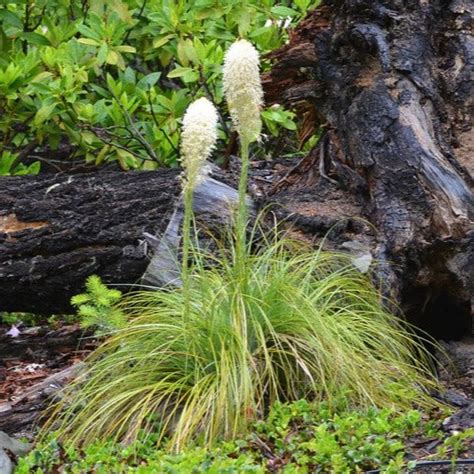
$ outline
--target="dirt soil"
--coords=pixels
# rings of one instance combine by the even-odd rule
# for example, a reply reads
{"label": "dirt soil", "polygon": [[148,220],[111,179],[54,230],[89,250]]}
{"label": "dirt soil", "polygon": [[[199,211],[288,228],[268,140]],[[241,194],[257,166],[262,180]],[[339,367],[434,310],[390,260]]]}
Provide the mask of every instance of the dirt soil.
{"label": "dirt soil", "polygon": [[20,329],[20,334],[10,336],[13,326],[0,326],[0,430],[14,437],[24,437],[32,439],[37,420],[49,397],[65,383],[70,376],[70,369],[86,357],[96,345],[96,341],[76,325],[66,325],[55,328],[42,326]]}

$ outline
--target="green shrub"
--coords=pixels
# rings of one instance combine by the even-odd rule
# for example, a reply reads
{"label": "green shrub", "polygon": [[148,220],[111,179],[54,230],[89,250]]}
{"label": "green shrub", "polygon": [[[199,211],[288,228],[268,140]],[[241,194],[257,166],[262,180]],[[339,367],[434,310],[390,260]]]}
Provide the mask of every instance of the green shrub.
{"label": "green shrub", "polygon": [[[19,461],[17,474],[32,474],[42,472],[95,473],[205,473],[214,474],[251,472],[256,473],[272,472],[301,473],[317,472],[338,474],[363,472],[372,469],[380,469],[385,473],[397,474],[406,471],[410,440],[443,439],[446,435],[440,431],[441,420],[427,421],[420,411],[410,410],[403,414],[397,414],[391,409],[378,410],[373,408],[357,411],[346,411],[344,401],[331,409],[326,403],[314,404],[302,400],[289,404],[275,403],[266,420],[252,424],[250,434],[233,442],[220,442],[210,450],[193,445],[176,455],[156,448],[156,436],[147,436],[127,446],[111,441],[95,441],[81,449],[67,443],[59,444],[54,433],[25,458]],[[459,447],[456,453],[441,452],[429,459],[448,459],[453,456],[457,456],[469,446],[468,432],[460,436],[448,437],[442,446],[453,445],[453,438]]]}
{"label": "green shrub", "polygon": [[7,151],[3,151],[0,157],[0,176],[11,176],[15,175],[36,174],[40,171],[40,163],[41,162],[37,161],[27,166],[19,162],[19,155],[15,153],[11,153]]}
{"label": "green shrub", "polygon": [[[0,13],[0,174],[37,172],[40,161],[8,170],[9,156],[18,157],[23,150],[27,155],[48,160],[59,151],[73,158],[84,158],[87,163],[99,165],[105,161],[117,161],[123,169],[137,168],[154,169],[159,166],[176,165],[179,143],[179,122],[187,106],[196,95],[206,93],[219,107],[224,100],[219,78],[224,49],[239,36],[249,37],[261,52],[265,53],[283,44],[287,37],[286,30],[278,23],[290,18],[292,26],[311,8],[318,4],[319,0],[278,1],[273,0],[237,2],[233,0],[112,0],[38,0],[34,2],[2,2]],[[276,136],[282,127],[291,130],[296,128],[293,114],[281,107],[268,110],[264,116],[268,132]],[[227,135],[230,124],[223,110],[221,139]]]}
{"label": "green shrub", "polygon": [[275,401],[305,398],[333,405],[343,397],[349,407],[389,407],[402,411],[416,404],[427,406],[435,404],[424,390],[435,385],[425,363],[423,350],[406,327],[383,308],[380,294],[367,277],[357,272],[345,256],[300,248],[281,239],[254,254],[247,252],[237,266],[232,256],[223,256],[208,268],[198,254],[189,274],[189,312],[184,311],[186,298],[180,289],[140,292],[124,297],[119,308],[129,319],[128,325],[111,336],[89,358],[86,372],[72,386],[49,420],[47,428],[59,428],[62,438],[77,444],[87,444],[98,439],[135,440],[140,432],[158,433],[159,439],[170,436],[169,446],[179,450],[195,439],[210,446],[221,438],[231,439],[246,432],[250,423],[262,418]]}

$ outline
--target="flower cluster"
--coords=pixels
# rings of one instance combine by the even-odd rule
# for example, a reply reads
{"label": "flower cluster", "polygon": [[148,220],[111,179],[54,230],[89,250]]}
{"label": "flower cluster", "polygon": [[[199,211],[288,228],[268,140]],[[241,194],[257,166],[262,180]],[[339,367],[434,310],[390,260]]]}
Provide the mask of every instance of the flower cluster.
{"label": "flower cluster", "polygon": [[181,138],[181,160],[185,173],[185,184],[193,188],[205,173],[204,168],[204,164],[215,146],[217,139],[217,112],[213,104],[207,98],[200,98],[192,103],[187,109],[183,119],[183,126]]}
{"label": "flower cluster", "polygon": [[232,120],[242,140],[246,141],[247,144],[257,140],[260,135],[262,125],[260,115],[260,111],[263,101],[263,93],[260,79],[259,66],[259,54],[252,44],[245,40],[239,40],[231,45],[225,56],[223,71],[223,82],[224,90]]}

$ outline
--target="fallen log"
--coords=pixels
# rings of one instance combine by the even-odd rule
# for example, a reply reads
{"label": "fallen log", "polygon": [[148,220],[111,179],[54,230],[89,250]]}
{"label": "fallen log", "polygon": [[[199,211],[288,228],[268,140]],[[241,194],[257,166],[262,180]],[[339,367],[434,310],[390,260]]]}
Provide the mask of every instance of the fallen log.
{"label": "fallen log", "polygon": [[61,389],[83,368],[83,363],[79,362],[49,376],[40,382],[32,386],[14,400],[0,403],[0,430],[16,436],[30,435],[46,407],[51,401],[60,396]]}
{"label": "fallen log", "polygon": [[[145,276],[146,284],[159,284],[155,259],[157,249],[147,244],[148,235],[161,236],[178,207],[180,191],[179,174],[177,170],[162,170],[154,172],[125,172],[112,171],[66,175],[62,174],[0,178],[0,311],[23,311],[41,314],[66,313],[72,311],[69,298],[83,291],[85,279],[92,274],[98,274],[107,283],[126,291]],[[264,206],[269,202],[280,202],[274,213],[282,220],[286,220],[308,238],[332,230],[332,235],[340,244],[349,240],[354,232],[370,231],[365,226],[351,219],[362,211],[354,202],[348,202],[337,188],[324,193],[326,213],[318,203],[321,197],[318,189],[305,192],[272,192],[273,184],[286,173],[287,166],[265,162],[257,162],[252,165],[251,188]],[[198,188],[195,193],[195,212],[198,217],[207,221],[208,227],[215,228],[226,214],[225,203],[235,197],[236,192],[224,184],[215,181],[210,190],[202,192]],[[235,166],[226,174],[217,172],[219,180],[234,183],[237,170]],[[171,246],[174,252],[179,242],[174,240]],[[309,205],[307,201],[315,203],[317,207]]]}
{"label": "fallen log", "polygon": [[[177,170],[164,170],[155,172],[101,172],[69,175],[43,175],[32,177],[2,179],[3,189],[0,193],[0,305],[0,311],[23,311],[52,314],[71,311],[70,297],[82,291],[85,279],[93,273],[100,275],[105,282],[126,290],[142,282],[147,285],[161,286],[179,280],[179,253],[182,199],[179,198],[181,188]],[[229,210],[237,201],[237,190],[208,176],[194,190],[193,208],[196,216],[209,230],[230,221]],[[160,243],[161,235],[171,218],[173,222],[167,228],[165,240]]]}
{"label": "fallen log", "polygon": [[177,170],[164,170],[157,172],[106,172],[69,175],[44,175],[24,177],[5,177],[0,181],[0,311],[23,311],[44,314],[71,312],[69,301],[71,296],[82,291],[85,278],[97,272],[107,282],[117,284],[133,284],[141,278],[148,263],[146,256],[144,232],[155,233],[164,228],[173,211],[174,204],[180,191]]}
{"label": "fallen log", "polygon": [[22,359],[33,353],[58,353],[77,350],[78,346],[80,340],[92,335],[77,325],[72,326],[65,326],[55,331],[43,326],[21,329],[20,334],[14,338],[6,332],[0,334],[0,360],[4,363],[10,360],[15,360]]}

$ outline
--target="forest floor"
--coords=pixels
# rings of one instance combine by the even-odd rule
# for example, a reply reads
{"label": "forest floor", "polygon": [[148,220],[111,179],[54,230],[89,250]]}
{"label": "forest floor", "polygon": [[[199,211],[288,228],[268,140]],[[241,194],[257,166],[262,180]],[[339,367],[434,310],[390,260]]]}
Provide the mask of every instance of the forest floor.
{"label": "forest floor", "polygon": [[16,329],[15,325],[0,325],[0,430],[5,432],[12,436],[33,439],[34,427],[48,397],[52,395],[66,382],[72,373],[71,368],[80,363],[96,346],[96,341],[76,324],[65,324],[55,323],[54,327],[48,324],[37,326]]}

